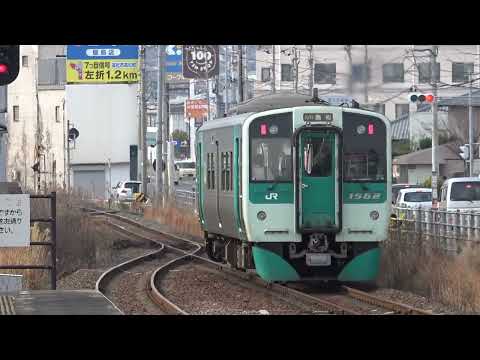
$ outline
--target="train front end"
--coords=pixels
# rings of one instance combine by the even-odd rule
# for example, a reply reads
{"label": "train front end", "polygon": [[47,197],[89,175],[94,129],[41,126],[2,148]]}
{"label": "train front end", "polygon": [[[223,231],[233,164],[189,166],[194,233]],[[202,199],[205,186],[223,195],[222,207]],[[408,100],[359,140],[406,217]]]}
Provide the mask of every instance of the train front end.
{"label": "train front end", "polygon": [[249,139],[244,142],[242,158],[248,160],[248,170],[243,172],[244,195],[242,199],[242,208],[248,240],[252,243],[252,253],[257,273],[264,279],[270,281],[337,280],[348,282],[374,281],[378,275],[380,259],[379,243],[385,240],[388,235],[391,177],[391,163],[390,132],[388,120],[382,115],[364,110],[327,106],[309,106],[274,110],[253,115],[243,126],[243,139]]}

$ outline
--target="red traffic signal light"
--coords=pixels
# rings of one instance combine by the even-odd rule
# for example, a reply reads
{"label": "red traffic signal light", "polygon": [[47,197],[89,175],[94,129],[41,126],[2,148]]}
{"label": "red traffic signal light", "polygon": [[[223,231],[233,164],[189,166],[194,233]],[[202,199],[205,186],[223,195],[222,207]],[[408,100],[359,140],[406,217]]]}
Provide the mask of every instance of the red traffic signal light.
{"label": "red traffic signal light", "polygon": [[8,85],[14,81],[17,77],[19,73],[20,68],[19,64],[20,50],[20,45],[0,45],[0,86]]}
{"label": "red traffic signal light", "polygon": [[412,102],[419,102],[421,103],[426,102],[431,103],[435,101],[435,97],[431,94],[415,93],[410,93],[409,96],[409,100]]}

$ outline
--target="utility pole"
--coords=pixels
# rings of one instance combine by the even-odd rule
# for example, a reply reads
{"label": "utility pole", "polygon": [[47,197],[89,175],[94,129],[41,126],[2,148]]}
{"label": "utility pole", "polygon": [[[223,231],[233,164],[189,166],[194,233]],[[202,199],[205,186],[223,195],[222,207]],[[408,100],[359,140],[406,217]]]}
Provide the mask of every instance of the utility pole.
{"label": "utility pole", "polygon": [[209,80],[208,73],[207,58],[206,60],[207,54],[207,47],[205,44],[204,48],[204,52],[205,68],[205,72],[206,88],[207,108],[207,121],[210,121],[210,97]]}
{"label": "utility pole", "polygon": [[313,95],[314,81],[314,62],[313,45],[310,45],[309,48],[309,65],[310,69],[309,86],[310,95],[314,96]]}
{"label": "utility pole", "polygon": [[164,94],[163,98],[164,102],[162,112],[162,127],[163,125],[162,134],[162,156],[163,164],[165,164],[165,169],[163,172],[163,196],[164,202],[168,197],[170,192],[169,175],[169,165],[170,167],[168,152],[169,154],[169,144],[170,140],[169,121],[170,123],[169,114],[169,88],[165,81],[165,73],[163,74],[164,78]]}
{"label": "utility pole", "polygon": [[147,119],[146,96],[146,87],[147,82],[146,71],[146,50],[145,46],[141,45],[140,48],[140,57],[142,73],[140,84],[140,126],[142,131],[141,136],[142,162],[142,191],[147,197],[147,185],[148,187],[147,178],[148,154],[147,141],[146,143],[147,133]]}
{"label": "utility pole", "polygon": [[353,75],[352,73],[353,69],[352,62],[352,58],[351,51],[352,45],[345,45],[344,48],[347,54],[349,67],[348,87],[348,95],[351,96],[353,91],[353,78],[352,80]]}
{"label": "utility pole", "polygon": [[216,117],[218,118],[223,117],[223,114],[221,114],[221,106],[222,98],[220,92],[220,75],[218,75],[217,77],[216,75],[215,85],[216,105]]}
{"label": "utility pole", "polygon": [[272,78],[271,76],[272,82],[272,92],[275,93],[276,93],[276,45],[272,45]]}
{"label": "utility pole", "polygon": [[436,60],[438,53],[438,46],[435,45],[430,53],[431,53],[430,61],[430,71],[431,77],[432,91],[434,99],[432,106],[432,112],[433,118],[432,125],[432,179],[431,183],[432,187],[432,207],[437,208],[438,201],[437,180],[438,176],[437,163],[438,133],[438,126],[437,85],[437,81],[435,72],[435,68]]}
{"label": "utility pole", "polygon": [[474,131],[473,127],[472,100],[472,73],[469,73],[468,77],[469,81],[469,118],[468,117],[469,123],[469,176],[473,178],[473,168],[474,160],[473,162],[474,157],[473,144],[473,137]]}
{"label": "utility pole", "polygon": [[162,122],[163,112],[163,100],[165,84],[164,68],[165,60],[165,45],[157,45],[158,59],[157,88],[157,125],[156,152],[156,200],[157,206],[163,206],[163,185],[162,181],[163,171],[163,163],[162,132],[163,120]]}
{"label": "utility pole", "polygon": [[298,93],[298,62],[299,64],[298,58],[298,54],[297,49],[295,46],[293,49],[294,54],[293,61],[293,67],[295,75],[294,87],[295,93]]}
{"label": "utility pole", "polygon": [[229,105],[229,77],[230,73],[229,72],[229,65],[230,67],[229,60],[229,45],[225,45],[225,83],[224,81],[225,89],[225,108],[224,113],[228,115]]}
{"label": "utility pole", "polygon": [[67,120],[66,142],[67,144],[67,186],[68,192],[70,195],[71,189],[71,160],[70,153],[71,155],[70,148],[70,140],[69,136],[70,126],[70,120]]}
{"label": "utility pole", "polygon": [[239,61],[239,103],[243,102],[244,100],[244,86],[243,81],[244,83],[243,64],[243,45],[238,45]]}
{"label": "utility pole", "polygon": [[364,45],[364,70],[363,68],[364,74],[364,103],[367,104],[368,104],[369,99],[368,98],[368,45]]}

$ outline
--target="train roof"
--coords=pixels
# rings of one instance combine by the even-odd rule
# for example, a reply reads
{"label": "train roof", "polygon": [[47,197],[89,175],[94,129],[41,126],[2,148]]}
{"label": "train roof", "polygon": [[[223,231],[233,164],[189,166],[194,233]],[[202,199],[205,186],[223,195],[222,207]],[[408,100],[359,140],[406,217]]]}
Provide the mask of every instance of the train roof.
{"label": "train roof", "polygon": [[239,104],[234,110],[237,114],[259,112],[283,108],[291,108],[296,107],[318,105],[312,102],[312,97],[307,95],[287,93],[280,93],[278,94],[272,94],[256,97]]}
{"label": "train roof", "polygon": [[[199,131],[233,126],[243,124],[247,118],[256,113],[279,109],[304,107],[311,106],[331,106],[338,107],[334,105],[330,105],[326,102],[313,102],[311,96],[299,94],[285,93],[280,93],[261,96],[248,100],[237,105],[237,107],[232,109],[232,115],[211,120],[203,124],[199,129]],[[366,112],[372,113],[372,111],[367,109],[345,107],[344,110],[361,113]],[[380,113],[376,114],[381,118],[385,117]],[[383,121],[389,124],[389,121]]]}

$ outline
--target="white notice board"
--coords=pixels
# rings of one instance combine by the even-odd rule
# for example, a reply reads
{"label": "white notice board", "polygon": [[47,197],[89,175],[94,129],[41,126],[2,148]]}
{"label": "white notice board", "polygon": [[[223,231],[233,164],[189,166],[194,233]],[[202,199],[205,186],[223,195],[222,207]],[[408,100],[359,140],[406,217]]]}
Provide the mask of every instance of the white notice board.
{"label": "white notice board", "polygon": [[0,247],[22,247],[29,246],[30,242],[30,194],[0,194]]}

